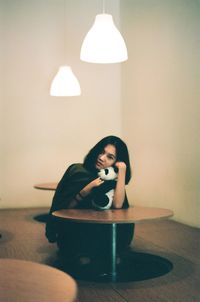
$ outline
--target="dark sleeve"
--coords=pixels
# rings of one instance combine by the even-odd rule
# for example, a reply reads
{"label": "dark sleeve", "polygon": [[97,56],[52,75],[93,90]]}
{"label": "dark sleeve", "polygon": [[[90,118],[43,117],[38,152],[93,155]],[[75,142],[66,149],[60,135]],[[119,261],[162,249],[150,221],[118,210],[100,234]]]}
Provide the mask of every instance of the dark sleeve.
{"label": "dark sleeve", "polygon": [[93,187],[92,194],[94,198],[98,195],[106,194],[108,192],[112,189],[115,189],[116,185],[116,181],[114,180],[106,180],[102,185],[94,188]]}
{"label": "dark sleeve", "polygon": [[70,202],[76,195],[84,187],[95,178],[92,174],[85,169],[81,164],[72,164],[67,170],[63,176],[57,187],[56,191],[54,195],[50,212],[51,213],[54,211],[61,209],[67,209]]}
{"label": "dark sleeve", "polygon": [[[94,188],[92,192],[93,198],[95,198],[99,195],[100,196],[102,196],[102,194],[106,194],[109,190],[114,189],[115,189],[116,185],[116,181],[114,180],[107,180],[109,181],[105,181],[101,186]],[[126,192],[125,191],[125,196],[124,201],[122,207],[124,209],[129,208],[129,204]]]}
{"label": "dark sleeve", "polygon": [[46,227],[46,237],[48,238],[49,242],[54,242],[56,241],[57,233],[57,222],[55,218],[51,214],[55,211],[61,209],[67,209],[70,202],[77,194],[84,187],[96,177],[93,175],[84,168],[82,164],[72,164],[67,170],[60,181],[58,185],[52,201],[52,203],[47,220]]}

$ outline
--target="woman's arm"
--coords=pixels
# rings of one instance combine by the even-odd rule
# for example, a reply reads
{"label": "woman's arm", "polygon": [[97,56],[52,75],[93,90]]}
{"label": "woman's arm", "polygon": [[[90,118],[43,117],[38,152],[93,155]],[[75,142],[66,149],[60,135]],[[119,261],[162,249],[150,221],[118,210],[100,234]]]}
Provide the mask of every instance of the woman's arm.
{"label": "woman's arm", "polygon": [[94,187],[97,187],[104,183],[104,181],[99,177],[98,177],[85,186],[82,190],[75,195],[75,196],[70,202],[68,206],[68,208],[76,208],[79,203],[83,201],[84,203],[84,198],[89,195]]}
{"label": "woman's arm", "polygon": [[118,169],[118,175],[117,182],[114,194],[113,203],[113,207],[117,209],[118,208],[122,208],[125,197],[125,187],[126,169],[126,164],[123,162],[116,162],[116,164],[115,164]]}

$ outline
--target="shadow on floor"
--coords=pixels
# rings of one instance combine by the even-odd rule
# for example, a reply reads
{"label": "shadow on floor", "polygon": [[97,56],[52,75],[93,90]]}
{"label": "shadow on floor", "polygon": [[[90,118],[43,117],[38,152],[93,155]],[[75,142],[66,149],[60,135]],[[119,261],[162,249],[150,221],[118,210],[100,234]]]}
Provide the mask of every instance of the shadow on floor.
{"label": "shadow on floor", "polygon": [[[127,254],[121,255],[118,260],[117,269],[116,282],[124,282],[141,281],[159,277],[164,275],[170,272],[173,268],[173,264],[169,260],[164,257],[159,256],[147,253],[138,253],[132,251]],[[104,282],[111,282],[111,277],[110,270],[108,265],[108,261],[101,261],[97,259],[93,259],[88,263],[82,264],[78,256],[71,259],[63,259],[58,256],[51,265],[63,271],[68,273],[76,279],[81,280],[87,281]]]}
{"label": "shadow on floor", "polygon": [[7,230],[1,229],[0,244],[3,243],[5,243],[11,241],[14,237],[14,233],[8,232]]}

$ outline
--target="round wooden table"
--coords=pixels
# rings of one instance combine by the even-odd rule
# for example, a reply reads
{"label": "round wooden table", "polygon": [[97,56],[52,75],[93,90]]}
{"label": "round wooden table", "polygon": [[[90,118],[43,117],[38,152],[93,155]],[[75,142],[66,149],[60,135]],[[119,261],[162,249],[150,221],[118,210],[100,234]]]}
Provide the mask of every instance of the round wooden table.
{"label": "round wooden table", "polygon": [[[102,211],[98,211],[91,209],[65,209],[56,211],[52,213],[55,217],[72,221],[79,223],[88,223],[109,224],[110,226],[110,243],[110,271],[106,275],[104,279],[107,279],[113,282],[118,281],[126,281],[126,275],[124,278],[124,273],[120,274],[120,272],[117,268],[116,238],[117,236],[117,224],[137,223],[141,223],[149,221],[156,220],[166,219],[173,216],[173,212],[168,209],[157,208],[143,207],[134,206],[127,209],[118,209]],[[159,258],[160,262],[162,260],[160,256]],[[166,265],[170,267],[169,263]],[[154,258],[157,256],[153,256]]]}
{"label": "round wooden table", "polygon": [[[35,184],[33,187],[36,189],[48,191],[55,191],[57,187],[58,183],[56,182],[50,182],[46,183],[43,183]],[[35,220],[39,222],[46,223],[48,217],[48,213],[43,213],[36,215],[34,218]]]}
{"label": "round wooden table", "polygon": [[41,264],[28,261],[12,259],[0,259],[0,294],[2,302],[59,302],[70,302],[75,301],[77,293],[77,286],[73,278],[67,274],[54,268]]}
{"label": "round wooden table", "polygon": [[50,182],[48,183],[42,183],[36,184],[35,183],[34,188],[42,190],[51,190],[55,191],[57,187],[58,183],[54,182]]}

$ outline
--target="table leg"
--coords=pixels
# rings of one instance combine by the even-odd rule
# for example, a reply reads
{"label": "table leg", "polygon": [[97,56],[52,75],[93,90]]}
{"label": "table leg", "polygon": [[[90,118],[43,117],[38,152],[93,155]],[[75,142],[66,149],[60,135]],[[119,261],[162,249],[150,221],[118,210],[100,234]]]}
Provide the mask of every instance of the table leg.
{"label": "table leg", "polygon": [[117,274],[116,265],[117,256],[116,249],[116,237],[117,235],[116,230],[117,226],[116,223],[112,223],[114,224],[111,224],[111,231],[110,229],[111,234],[111,238],[110,242],[111,246],[110,251],[111,251],[110,258],[111,263],[110,272],[110,278],[113,283],[114,281],[115,283]]}
{"label": "table leg", "polygon": [[158,256],[146,253],[139,252],[139,253],[129,251],[129,252],[124,255],[121,259],[122,263],[117,266],[117,224],[113,222],[110,226],[110,264],[109,271],[106,277],[106,273],[102,279],[102,280],[106,281],[115,282],[119,281],[120,282],[124,282],[144,280],[152,278],[161,276],[166,273],[170,271],[173,267],[172,263],[166,259]]}

